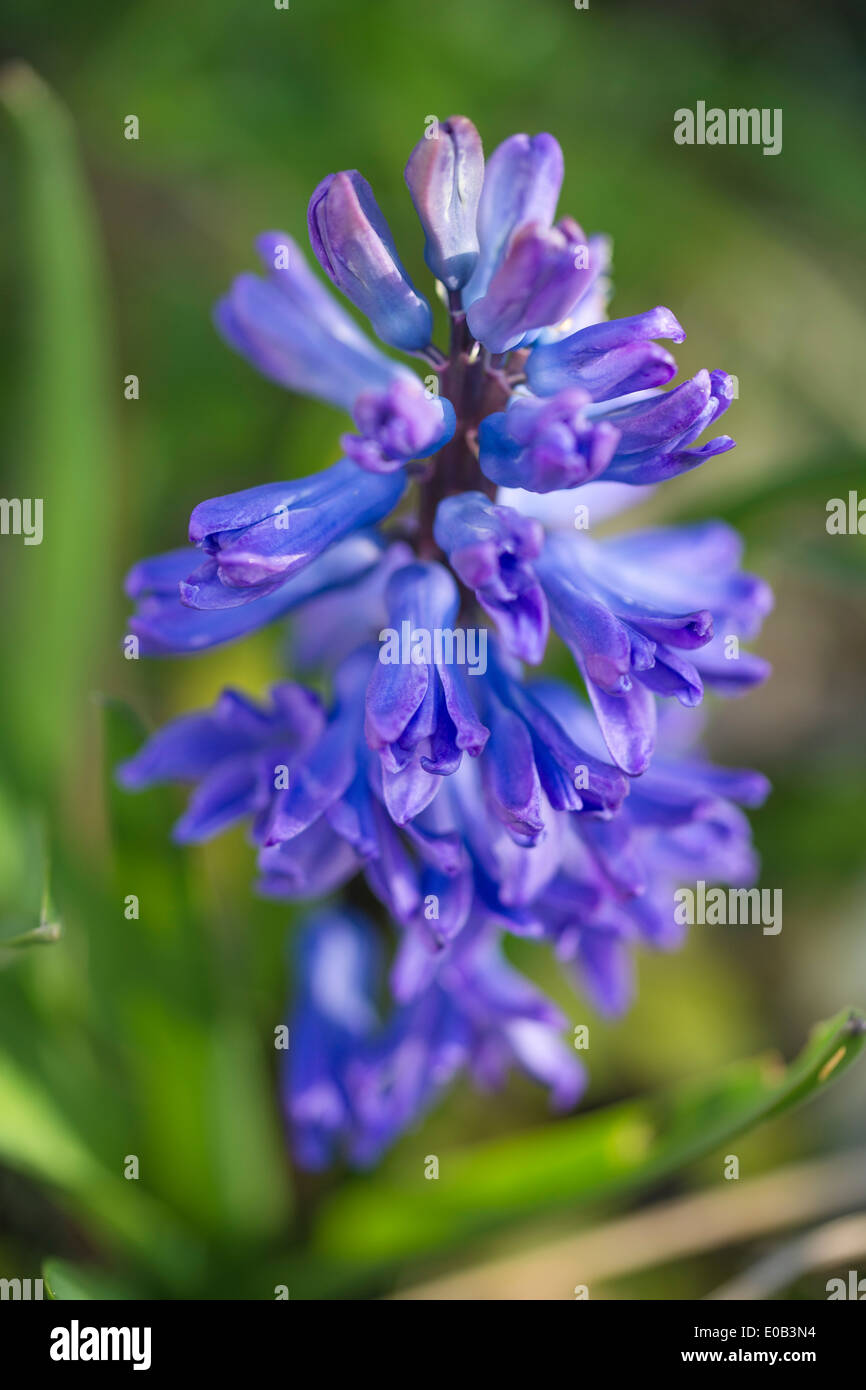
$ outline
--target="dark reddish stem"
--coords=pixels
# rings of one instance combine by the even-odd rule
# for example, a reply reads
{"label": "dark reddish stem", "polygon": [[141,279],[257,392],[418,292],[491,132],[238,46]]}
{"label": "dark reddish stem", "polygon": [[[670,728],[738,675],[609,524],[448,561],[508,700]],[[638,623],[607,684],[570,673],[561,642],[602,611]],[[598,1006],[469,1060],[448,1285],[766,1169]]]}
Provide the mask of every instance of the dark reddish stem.
{"label": "dark reddish stem", "polygon": [[493,499],[497,487],[483,475],[478,462],[477,431],[482,420],[491,412],[504,409],[510,391],[499,361],[494,365],[471,336],[457,292],[450,296],[451,336],[449,356],[441,376],[441,393],[451,401],[457,417],[457,425],[453,439],[428,461],[424,476],[419,485],[418,527],[416,544],[419,557],[426,559],[440,559],[441,553],[432,534],[438,504],[446,497],[468,491],[481,491]]}

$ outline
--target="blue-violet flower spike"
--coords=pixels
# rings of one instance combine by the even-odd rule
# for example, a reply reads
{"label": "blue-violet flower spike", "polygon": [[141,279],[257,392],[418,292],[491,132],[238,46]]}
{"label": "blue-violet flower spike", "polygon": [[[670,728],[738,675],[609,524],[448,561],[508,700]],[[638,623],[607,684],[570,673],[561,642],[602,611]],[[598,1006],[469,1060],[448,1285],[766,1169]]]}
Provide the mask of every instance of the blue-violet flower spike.
{"label": "blue-violet flower spike", "polygon": [[[287,235],[269,231],[257,241],[265,273],[239,275],[215,310],[223,338],[269,380],[327,403],[346,414],[339,461],[314,474],[202,501],[190,517],[189,546],[140,562],[126,581],[136,609],[124,639],[125,655],[197,652],[285,620],[292,636],[282,653],[313,676],[317,690],[279,680],[260,702],[229,688],[211,708],[169,721],[117,773],[130,791],[167,781],[193,784],[174,839],[195,843],[243,820],[256,856],[255,891],[285,904],[360,891],[379,907],[376,923],[339,904],[316,909],[299,939],[282,1096],[293,1149],[303,1167],[373,1164],[465,1072],[481,1087],[500,1086],[515,1065],[544,1086],[558,1110],[576,1104],[586,1079],[568,1038],[569,1020],[508,962],[507,936],[546,944],[578,991],[605,1015],[619,1016],[635,995],[635,947],[670,949],[683,939],[676,888],[701,881],[748,888],[759,867],[744,807],[759,805],[769,788],[760,773],[712,766],[697,747],[704,690],[735,697],[767,678],[768,664],[739,644],[756,636],[773,600],[766,583],[743,570],[741,538],[721,521],[598,534],[597,524],[734,445],[726,434],[700,442],[733,400],[733,379],[706,369],[677,385],[673,348],[686,334],[665,306],[606,322],[612,246],[556,212],[564,165],[552,135],[512,135],[486,161],[473,124],[454,115],[413,149],[404,174],[450,323],[446,350],[431,342],[432,310],[411,283],[368,183],[353,170],[328,176],[314,192],[307,215],[312,249],[331,282],[366,316],[381,341],[422,359],[428,376],[388,357],[310,268]],[[571,683],[533,677],[553,628],[574,661]]]}

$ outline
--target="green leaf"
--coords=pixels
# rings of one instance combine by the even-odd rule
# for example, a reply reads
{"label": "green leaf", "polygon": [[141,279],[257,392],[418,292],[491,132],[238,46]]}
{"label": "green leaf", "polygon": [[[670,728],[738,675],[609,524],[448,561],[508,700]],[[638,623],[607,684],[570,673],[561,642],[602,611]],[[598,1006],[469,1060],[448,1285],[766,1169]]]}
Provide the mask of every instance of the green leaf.
{"label": "green leaf", "polygon": [[108,598],[115,586],[108,519],[116,515],[119,469],[114,453],[106,280],[99,234],[71,120],[55,94],[27,64],[15,63],[0,74],[0,107],[12,118],[20,158],[20,245],[27,250],[22,270],[20,319],[27,333],[17,353],[21,368],[14,418],[6,424],[16,440],[16,473],[4,484],[21,496],[43,500],[42,543],[15,548],[15,603],[7,606],[7,649],[26,658],[7,662],[2,687],[7,748],[22,783],[53,799],[82,775],[87,755],[88,694],[96,657],[108,634]]}
{"label": "green leaf", "polygon": [[548,1128],[482,1144],[453,1154],[440,1154],[440,1177],[426,1182],[416,1151],[410,1173],[382,1173],[344,1188],[323,1211],[313,1248],[331,1260],[380,1265],[445,1249],[460,1241],[543,1212],[621,1196],[652,1184],[730,1141],[734,1137],[812,1097],[850,1065],[866,1044],[866,1018],[850,1008],[815,1028],[804,1051],[786,1068],[778,1058],[763,1057],[739,1063],[710,1079],[689,1082],[655,1098],[625,1102]]}
{"label": "green leaf", "polygon": [[213,930],[206,895],[191,891],[190,851],[171,843],[170,828],[180,809],[175,788],[159,787],[136,796],[118,787],[114,772],[118,764],[140,748],[146,734],[137,716],[119,700],[104,701],[108,817],[113,848],[113,893],[119,919],[126,894],[140,893],[140,918],[123,923],[123,929],[94,923],[90,935],[97,945],[105,995],[112,999],[116,1022],[129,1042],[128,1072],[141,1105],[141,1143],[150,1177],[163,1197],[211,1230],[214,1239],[248,1240],[285,1223],[289,1204],[278,1109],[267,1067],[268,1053],[245,1016],[246,956],[233,941],[223,942]]}
{"label": "green leaf", "polygon": [[136,1181],[129,1181],[107,1171],[63,1117],[35,1077],[19,1069],[7,1055],[0,1066],[0,1161],[50,1186],[77,1217],[85,1217],[89,1227],[110,1245],[136,1261],[142,1269],[178,1287],[201,1277],[204,1257],[198,1245],[166,1208],[144,1191]]}

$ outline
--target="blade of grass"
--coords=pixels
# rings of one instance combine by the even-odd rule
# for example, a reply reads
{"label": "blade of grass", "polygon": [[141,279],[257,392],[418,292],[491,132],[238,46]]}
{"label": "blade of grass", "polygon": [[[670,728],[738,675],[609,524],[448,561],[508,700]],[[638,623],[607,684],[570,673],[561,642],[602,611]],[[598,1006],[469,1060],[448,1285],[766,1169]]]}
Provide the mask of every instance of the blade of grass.
{"label": "blade of grass", "polygon": [[[188,851],[170,843],[170,827],[179,810],[175,789],[157,788],[135,797],[119,787],[113,774],[118,764],[139,748],[146,734],[139,720],[121,701],[108,700],[104,709],[108,817],[113,848],[113,896],[118,908],[116,921],[95,923],[91,933],[96,942],[103,996],[113,1001],[115,1024],[129,1041],[128,1072],[141,1103],[142,1145],[148,1155],[148,1168],[162,1196],[191,1215],[214,1236],[236,1246],[285,1225],[289,1193],[267,1056],[245,1011],[248,1006],[232,978],[236,954],[219,938],[203,895],[193,896]],[[139,919],[122,920],[122,904],[128,894],[142,891]]]}
{"label": "blade of grass", "polygon": [[126,1180],[106,1170],[62,1117],[34,1077],[20,1070],[5,1056],[0,1069],[0,1161],[48,1185],[72,1214],[85,1219],[89,1229],[108,1246],[130,1259],[145,1274],[163,1280],[168,1287],[182,1288],[201,1278],[205,1259],[198,1243],[162,1204],[144,1192],[137,1182]]}
{"label": "blade of grass", "polygon": [[7,606],[9,652],[26,652],[27,660],[8,661],[2,682],[8,750],[23,784],[54,800],[59,793],[75,796],[76,824],[85,820],[86,700],[94,659],[104,641],[108,593],[112,591],[110,523],[117,513],[115,491],[119,471],[114,455],[105,277],[100,240],[71,122],[64,107],[42,79],[25,64],[15,63],[0,73],[0,105],[12,119],[21,156],[21,229],[23,294],[20,319],[25,328],[21,367],[17,490],[44,503],[42,543],[16,547],[13,559],[17,573],[15,602]]}

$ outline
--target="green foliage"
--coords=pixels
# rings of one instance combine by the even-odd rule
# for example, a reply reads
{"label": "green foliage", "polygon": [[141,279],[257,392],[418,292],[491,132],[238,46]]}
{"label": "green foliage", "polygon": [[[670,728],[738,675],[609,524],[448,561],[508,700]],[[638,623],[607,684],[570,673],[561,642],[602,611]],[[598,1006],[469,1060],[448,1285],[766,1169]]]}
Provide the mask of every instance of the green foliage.
{"label": "green foliage", "polygon": [[8,663],[2,685],[7,754],[26,785],[36,786],[43,796],[61,780],[81,775],[81,741],[85,727],[85,701],[94,658],[105,638],[113,571],[112,538],[98,522],[116,510],[118,473],[110,399],[110,362],[107,297],[101,242],[70,115],[43,81],[24,64],[6,68],[0,80],[0,102],[14,122],[21,152],[18,240],[26,250],[23,267],[27,296],[27,322],[15,425],[20,437],[14,480],[17,495],[44,499],[44,542],[25,551],[15,603],[7,606],[5,640],[25,658]]}

